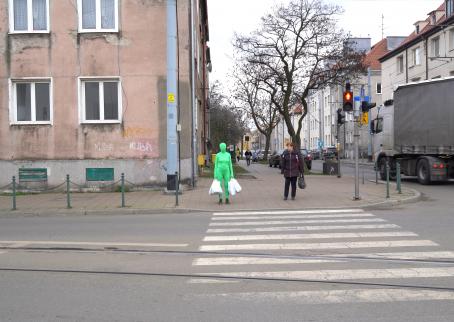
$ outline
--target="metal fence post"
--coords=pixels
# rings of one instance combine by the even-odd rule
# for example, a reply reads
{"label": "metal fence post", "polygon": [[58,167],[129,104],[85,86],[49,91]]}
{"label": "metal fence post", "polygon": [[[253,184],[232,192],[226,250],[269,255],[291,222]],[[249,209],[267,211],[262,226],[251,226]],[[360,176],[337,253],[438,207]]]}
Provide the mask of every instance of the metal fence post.
{"label": "metal fence post", "polygon": [[376,184],[378,184],[378,163],[376,160],[375,165],[375,170],[376,180]]}
{"label": "metal fence post", "polygon": [[121,175],[121,207],[124,208],[125,206],[125,176],[123,172]]}
{"label": "metal fence post", "polygon": [[386,198],[389,199],[390,197],[390,168],[388,160],[386,163]]}
{"label": "metal fence post", "polygon": [[178,172],[176,172],[175,175],[175,179],[176,183],[175,181],[176,187],[175,189],[176,193],[176,205],[178,208],[179,204],[179,179]]}
{"label": "metal fence post", "polygon": [[364,186],[365,182],[365,171],[363,167],[362,172],[362,183]]}
{"label": "metal fence post", "polygon": [[67,202],[67,209],[71,209],[72,208],[71,205],[70,188],[70,178],[69,174],[67,175],[66,176],[66,186]]}
{"label": "metal fence post", "polygon": [[396,176],[397,186],[397,190],[399,194],[402,194],[401,183],[401,167],[400,162],[397,162],[396,167]]}
{"label": "metal fence post", "polygon": [[12,178],[12,209],[13,211],[17,210],[16,199],[16,178],[14,175]]}

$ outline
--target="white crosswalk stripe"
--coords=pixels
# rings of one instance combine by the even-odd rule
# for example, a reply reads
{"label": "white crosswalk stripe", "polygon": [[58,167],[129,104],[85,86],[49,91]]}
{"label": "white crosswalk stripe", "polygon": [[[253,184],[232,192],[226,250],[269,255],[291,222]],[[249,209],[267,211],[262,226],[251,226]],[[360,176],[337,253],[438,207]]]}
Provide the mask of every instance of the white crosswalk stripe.
{"label": "white crosswalk stripe", "polygon": [[337,218],[341,218],[358,217],[356,218],[365,217],[374,217],[374,215],[369,213],[351,213],[347,214],[332,214],[310,215],[288,215],[290,216],[285,215],[275,216],[245,216],[233,217],[235,216],[216,217],[211,220],[216,221],[230,221],[237,220],[235,221],[242,220],[269,220],[280,219],[278,220],[287,219],[312,219]]}
{"label": "white crosswalk stripe", "polygon": [[216,236],[208,236],[204,238],[204,242],[217,241],[238,241],[261,240],[285,240],[308,239],[327,239],[350,238],[366,238],[389,237],[406,237],[417,236],[417,234],[410,232],[361,232],[357,233],[335,233],[313,234],[292,234],[256,235]]}
{"label": "white crosswalk stripe", "polygon": [[312,220],[306,220],[284,221],[261,221],[253,222],[255,221],[239,222],[230,222],[224,223],[214,222],[210,223],[210,226],[254,226],[271,225],[306,224],[334,223],[362,223],[369,222],[367,223],[374,222],[385,222],[386,220],[378,218],[373,218],[371,219],[346,219]]}
{"label": "white crosswalk stripe", "polygon": [[[193,278],[187,282],[194,285],[203,284],[214,288],[218,284],[229,283],[233,289],[230,293],[200,294],[212,298],[248,301],[291,301],[303,304],[356,303],[380,303],[406,301],[434,301],[439,300],[450,301],[454,300],[454,293],[437,290],[386,288],[378,289],[374,287],[357,289],[353,286],[344,290],[295,290],[284,292],[278,290],[266,292],[259,289],[255,292],[244,292],[244,286],[234,291],[241,279],[293,280],[329,282],[344,281],[390,284],[397,280],[424,280],[442,278],[454,278],[454,252],[441,250],[436,242],[419,237],[416,233],[404,230],[400,227],[361,209],[323,209],[319,210],[227,212],[214,214],[199,249],[209,254],[194,259],[192,264],[200,278]],[[309,255],[299,255],[288,251],[310,251]]]}
{"label": "white crosswalk stripe", "polygon": [[454,301],[454,293],[443,291],[421,290],[399,289],[354,289],[350,290],[309,291],[289,292],[267,292],[227,293],[200,295],[200,297],[207,298],[217,298],[244,301],[270,301],[274,303],[281,302],[286,304],[290,303],[305,304],[334,304],[357,303],[376,303],[397,302],[420,301]]}
{"label": "white crosswalk stripe", "polygon": [[208,234],[219,233],[245,233],[268,232],[284,232],[293,231],[291,232],[300,231],[312,231],[335,230],[348,230],[371,229],[397,229],[401,227],[394,224],[377,224],[375,225],[342,225],[304,226],[289,226],[275,227],[253,228],[237,228],[215,229],[208,229],[207,232]]}

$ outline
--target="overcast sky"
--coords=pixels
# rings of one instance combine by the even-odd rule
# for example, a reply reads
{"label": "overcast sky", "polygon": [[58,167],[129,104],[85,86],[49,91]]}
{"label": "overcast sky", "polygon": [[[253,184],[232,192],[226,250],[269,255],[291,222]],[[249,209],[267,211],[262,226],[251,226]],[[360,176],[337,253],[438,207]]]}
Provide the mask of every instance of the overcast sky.
{"label": "overcast sky", "polygon": [[[428,13],[442,4],[445,0],[324,0],[328,2],[337,4],[343,7],[345,12],[339,22],[340,27],[355,37],[372,37],[372,43],[380,42],[382,33],[382,15],[384,15],[384,36],[406,36],[413,32],[415,21],[426,19]],[[210,31],[210,44],[213,65],[212,80],[218,80],[224,82],[232,64],[232,39],[234,32],[247,33],[257,28],[260,22],[260,17],[270,11],[275,4],[289,1],[290,0],[208,0]]]}

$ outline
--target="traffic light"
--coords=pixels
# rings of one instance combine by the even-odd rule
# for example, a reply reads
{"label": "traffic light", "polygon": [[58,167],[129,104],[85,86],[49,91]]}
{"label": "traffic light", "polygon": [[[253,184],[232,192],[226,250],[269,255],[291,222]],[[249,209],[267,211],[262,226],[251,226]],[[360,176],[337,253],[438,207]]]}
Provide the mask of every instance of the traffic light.
{"label": "traffic light", "polygon": [[346,112],[352,112],[353,110],[353,92],[351,91],[351,87],[350,83],[346,83],[346,87],[344,92],[343,95],[343,111]]}
{"label": "traffic light", "polygon": [[339,108],[337,111],[337,124],[340,125],[341,125],[345,123],[345,114],[344,114],[342,109]]}
{"label": "traffic light", "polygon": [[370,112],[368,111],[376,106],[376,103],[370,103],[366,101],[362,101],[361,105],[362,113],[365,113]]}

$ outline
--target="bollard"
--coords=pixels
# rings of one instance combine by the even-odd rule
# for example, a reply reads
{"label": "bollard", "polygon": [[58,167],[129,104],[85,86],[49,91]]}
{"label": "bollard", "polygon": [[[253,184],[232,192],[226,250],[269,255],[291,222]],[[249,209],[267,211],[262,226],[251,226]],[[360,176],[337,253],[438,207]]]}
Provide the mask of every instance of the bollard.
{"label": "bollard", "polygon": [[396,167],[396,176],[397,186],[397,190],[399,194],[402,194],[401,183],[401,167],[400,162],[397,162]]}
{"label": "bollard", "polygon": [[386,163],[386,198],[389,199],[390,197],[390,168],[388,160]]}
{"label": "bollard", "polygon": [[125,206],[125,176],[123,172],[121,175],[121,207],[124,208]]}
{"label": "bollard", "polygon": [[375,162],[375,167],[376,181],[377,186],[378,184],[378,169],[379,171],[378,166],[378,162]]}
{"label": "bollard", "polygon": [[176,183],[175,181],[176,187],[175,186],[176,195],[176,207],[180,206],[179,205],[179,181],[178,172],[175,173],[175,177]]}
{"label": "bollard", "polygon": [[12,209],[13,211],[17,210],[16,199],[16,178],[14,175],[12,178]]}
{"label": "bollard", "polygon": [[66,175],[66,186],[67,202],[67,209],[71,209],[72,208],[71,206],[70,189],[70,176],[68,175]]}

